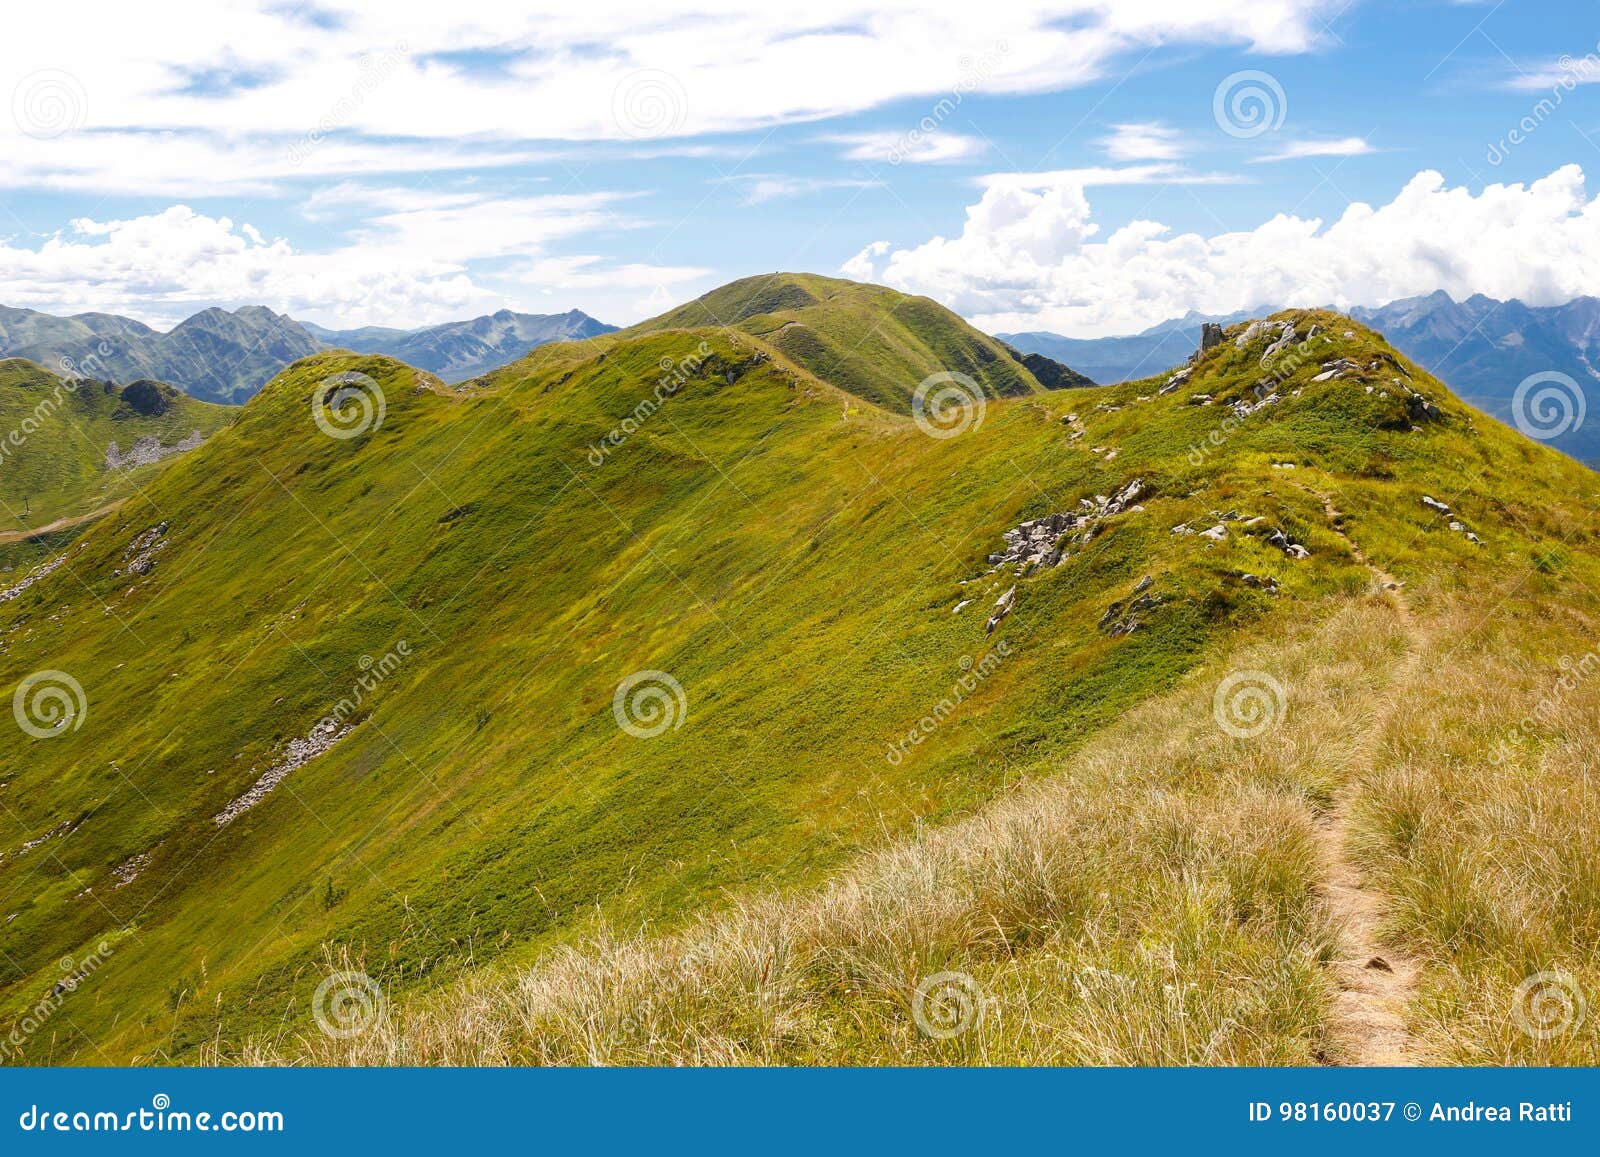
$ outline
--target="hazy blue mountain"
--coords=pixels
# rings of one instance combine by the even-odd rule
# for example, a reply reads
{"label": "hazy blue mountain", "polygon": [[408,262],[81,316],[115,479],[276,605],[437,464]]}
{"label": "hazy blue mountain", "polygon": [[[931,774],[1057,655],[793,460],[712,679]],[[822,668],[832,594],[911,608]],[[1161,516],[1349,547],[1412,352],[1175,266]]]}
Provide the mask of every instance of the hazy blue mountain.
{"label": "hazy blue mountain", "polygon": [[122,384],[150,378],[171,383],[198,400],[242,404],[288,364],[331,347],[391,355],[455,383],[510,363],[540,344],[602,334],[615,329],[576,310],[556,315],[531,315],[503,311],[479,318],[418,329],[371,327],[339,331],[303,323],[258,305],[232,311],[208,308],[164,333],[130,318],[96,312],[63,317],[0,305],[0,357],[27,359],[54,373],[69,372]]}
{"label": "hazy blue mountain", "polygon": [[1065,364],[1098,383],[1108,384],[1150,376],[1184,361],[1197,348],[1200,328],[1203,323],[1216,321],[1226,324],[1260,315],[1261,311],[1244,311],[1229,315],[1204,315],[1191,311],[1183,317],[1166,321],[1133,335],[1093,339],[1075,339],[1041,331],[995,335],[1024,353],[1042,354]]}
{"label": "hazy blue mountain", "polygon": [[491,315],[414,330],[373,327],[341,331],[303,323],[305,329],[327,347],[349,349],[355,352],[386,355],[431,372],[454,384],[510,363],[537,346],[554,341],[575,340],[615,331],[617,327],[605,324],[578,310],[552,315],[532,315],[503,310]]}
{"label": "hazy blue mountain", "polygon": [[1559,306],[1531,307],[1517,300],[1499,301],[1478,294],[1458,303],[1442,292],[1423,297],[1400,300],[1379,308],[1351,310],[1351,315],[1384,332],[1395,346],[1449,384],[1461,397],[1503,421],[1512,422],[1512,400],[1518,386],[1531,375],[1553,371],[1569,376],[1583,392],[1585,415],[1575,427],[1549,440],[1552,445],[1585,462],[1600,463],[1600,319],[1600,297],[1580,297]]}
{"label": "hazy blue mountain", "polygon": [[149,378],[171,383],[195,398],[214,402],[243,403],[287,364],[324,348],[305,329],[291,319],[258,305],[231,312],[217,308],[204,310],[164,333],[131,319],[94,313],[62,318],[33,311],[0,307],[0,356],[27,359],[54,373],[66,371],[123,384]]}

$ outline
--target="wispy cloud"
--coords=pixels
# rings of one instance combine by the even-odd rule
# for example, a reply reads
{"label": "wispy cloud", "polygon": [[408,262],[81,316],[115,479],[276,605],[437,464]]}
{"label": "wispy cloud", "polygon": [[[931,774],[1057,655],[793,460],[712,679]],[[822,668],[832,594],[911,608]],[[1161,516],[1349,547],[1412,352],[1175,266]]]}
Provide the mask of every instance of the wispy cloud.
{"label": "wispy cloud", "polygon": [[984,155],[988,149],[988,143],[980,137],[950,131],[910,134],[883,131],[832,135],[821,139],[827,142],[845,146],[844,159],[883,164],[904,162],[917,163],[953,163],[973,160]]}
{"label": "wispy cloud", "polygon": [[1268,163],[1318,157],[1349,157],[1369,154],[1376,151],[1366,140],[1360,137],[1352,136],[1337,139],[1296,141],[1288,143],[1271,153],[1251,158],[1252,163]]}
{"label": "wispy cloud", "polygon": [[1561,88],[1569,91],[1580,85],[1600,83],[1600,54],[1592,52],[1581,58],[1565,56],[1558,59],[1536,62],[1524,67],[1513,64],[1511,73],[1502,79],[1500,87],[1514,91],[1526,92],[1545,91]]}
{"label": "wispy cloud", "polygon": [[1104,166],[1042,171],[1017,171],[989,173],[973,182],[984,187],[1002,186],[1023,189],[1037,189],[1062,185],[1082,188],[1163,184],[1180,185],[1221,185],[1245,183],[1246,179],[1233,173],[1195,171],[1181,165],[1165,163],[1154,163],[1117,167]]}
{"label": "wispy cloud", "polygon": [[810,195],[833,189],[881,187],[885,182],[875,179],[843,178],[815,178],[780,174],[758,173],[717,179],[722,182],[740,185],[745,188],[745,203],[753,205],[775,200]]}
{"label": "wispy cloud", "polygon": [[1133,122],[1113,125],[1111,134],[1100,139],[1099,144],[1109,157],[1116,161],[1175,161],[1188,153],[1189,149],[1178,130],[1159,122]]}

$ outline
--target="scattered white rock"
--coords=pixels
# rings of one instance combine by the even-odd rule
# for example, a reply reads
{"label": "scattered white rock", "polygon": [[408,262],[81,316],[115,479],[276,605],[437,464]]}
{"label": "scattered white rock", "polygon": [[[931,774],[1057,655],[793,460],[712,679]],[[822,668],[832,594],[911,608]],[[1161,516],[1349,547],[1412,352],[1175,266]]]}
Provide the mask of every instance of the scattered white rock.
{"label": "scattered white rock", "polygon": [[1017,587],[1013,586],[1000,596],[995,605],[995,609],[986,624],[985,631],[986,635],[992,634],[1001,621],[1010,613],[1014,605]]}
{"label": "scattered white rock", "polygon": [[151,435],[137,439],[126,454],[121,453],[116,442],[111,443],[105,454],[105,468],[109,471],[122,470],[155,463],[167,458],[199,447],[203,441],[203,436],[197,429],[186,438],[169,446],[163,446],[158,435]]}
{"label": "scattered white rock", "polygon": [[213,817],[215,824],[220,827],[256,805],[269,794],[292,772],[327,750],[351,730],[348,726],[341,728],[329,719],[318,723],[305,739],[294,739],[290,741],[281,760],[275,764],[246,792],[229,803],[223,810]]}
{"label": "scattered white rock", "polygon": [[168,545],[166,534],[170,523],[163,521],[136,536],[123,553],[124,566],[112,572],[114,578],[124,574],[145,575],[155,568],[155,555]]}
{"label": "scattered white rock", "polygon": [[18,597],[33,585],[47,577],[62,566],[68,556],[64,553],[39,565],[17,584],[0,592],[0,604]]}
{"label": "scattered white rock", "polygon": [[132,883],[149,865],[152,858],[149,852],[136,855],[114,868],[113,875],[117,882],[114,887],[120,888]]}
{"label": "scattered white rock", "polygon": [[1025,522],[1003,534],[1006,550],[991,554],[987,561],[996,567],[1019,564],[1019,574],[1034,567],[1052,567],[1062,562],[1068,538],[1072,537],[1077,545],[1086,545],[1103,519],[1128,511],[1144,490],[1142,479],[1133,479],[1113,495],[1080,499],[1078,511],[1057,513]]}
{"label": "scattered white rock", "polygon": [[1280,529],[1274,529],[1266,538],[1267,543],[1280,549],[1288,556],[1295,559],[1304,559],[1310,557],[1310,551]]}

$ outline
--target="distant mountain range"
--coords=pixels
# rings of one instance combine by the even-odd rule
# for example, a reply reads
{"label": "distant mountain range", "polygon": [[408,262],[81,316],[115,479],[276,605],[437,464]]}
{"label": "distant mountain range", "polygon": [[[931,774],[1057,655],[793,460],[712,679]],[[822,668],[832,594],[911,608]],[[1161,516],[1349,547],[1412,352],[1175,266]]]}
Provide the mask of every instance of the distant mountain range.
{"label": "distant mountain range", "polygon": [[[1399,300],[1380,307],[1351,309],[1349,314],[1383,333],[1396,348],[1429,370],[1474,406],[1509,424],[1514,391],[1529,375],[1550,371],[1569,375],[1596,404],[1596,412],[1548,442],[1581,462],[1600,462],[1600,297],[1582,297],[1556,307],[1533,307],[1516,300],[1500,301],[1477,294],[1460,303],[1442,291],[1430,295]],[[1196,348],[1200,326],[1209,320],[1228,324],[1276,311],[1273,306],[1221,316],[1190,313],[1133,335],[1096,339],[1072,339],[1046,332],[997,335],[1021,351],[1045,355],[1068,364],[1098,382],[1109,383],[1154,375],[1183,361]]]}
{"label": "distant mountain range", "polygon": [[355,352],[387,355],[433,373],[452,383],[466,380],[515,361],[531,349],[550,342],[582,339],[615,331],[617,327],[599,321],[578,310],[549,315],[531,315],[502,310],[491,315],[414,330],[373,327],[341,331],[327,329],[308,323],[299,323],[323,348],[348,349]]}
{"label": "distant mountain range", "polygon": [[165,333],[126,317],[96,312],[62,317],[0,305],[0,357],[26,358],[53,372],[67,371],[124,384],[148,378],[168,382],[201,400],[241,404],[291,362],[328,348],[388,354],[456,383],[516,360],[537,345],[606,333],[615,329],[576,310],[556,315],[531,315],[502,311],[488,316],[412,330],[372,327],[340,331],[302,323],[261,306],[247,306],[232,312],[218,308],[203,310]]}

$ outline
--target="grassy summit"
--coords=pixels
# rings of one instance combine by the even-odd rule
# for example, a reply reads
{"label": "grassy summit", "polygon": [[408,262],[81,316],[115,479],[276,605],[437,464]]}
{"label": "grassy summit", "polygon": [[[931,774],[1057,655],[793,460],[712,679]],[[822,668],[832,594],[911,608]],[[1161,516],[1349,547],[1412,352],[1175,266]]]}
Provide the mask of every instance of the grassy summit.
{"label": "grassy summit", "polygon": [[814,375],[875,405],[901,413],[909,412],[916,387],[929,375],[940,371],[964,374],[976,380],[990,398],[1037,393],[1042,387],[1014,353],[930,299],[905,295],[886,288],[814,275],[779,273],[734,281],[647,322],[620,332],[626,336],[676,328],[732,327],[756,337]]}
{"label": "grassy summit", "polygon": [[[1466,408],[1373,333],[1333,314],[1283,314],[1303,336],[1261,363],[1278,335],[1237,326],[1183,378],[1049,393],[962,323],[884,290],[795,276],[707,295],[719,325],[683,309],[620,334],[545,348],[458,391],[387,359],[327,354],[297,362],[199,450],[163,466],[142,494],[91,528],[46,579],[0,606],[0,676],[12,688],[39,671],[70,674],[82,691],[61,726],[0,746],[0,1022],[22,1023],[61,979],[61,959],[104,958],[8,1056],[80,1063],[273,1055],[337,1060],[1294,1061],[1341,1056],[1339,944],[1325,878],[1348,859],[1392,899],[1387,928],[1421,972],[1408,1031],[1480,1055],[1592,1060],[1590,1036],[1548,1044],[1509,1032],[1511,994],[1536,963],[1595,984],[1596,834],[1569,817],[1586,796],[1569,747],[1593,713],[1520,731],[1492,772],[1465,761],[1536,705],[1593,616],[1595,476]],[[919,1033],[913,1007],[924,979],[953,970],[980,986],[987,1027],[955,1039]],[[367,976],[385,1011],[371,1033],[333,1041],[312,1016],[329,965]],[[904,412],[941,357],[985,389],[942,426]],[[1257,732],[1263,681],[1242,702],[1213,692],[1235,673],[1267,673],[1283,692]],[[1520,871],[1499,877],[1484,844],[1526,814]],[[783,315],[819,337],[786,346]]]}

